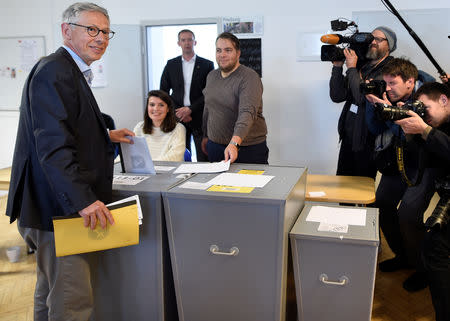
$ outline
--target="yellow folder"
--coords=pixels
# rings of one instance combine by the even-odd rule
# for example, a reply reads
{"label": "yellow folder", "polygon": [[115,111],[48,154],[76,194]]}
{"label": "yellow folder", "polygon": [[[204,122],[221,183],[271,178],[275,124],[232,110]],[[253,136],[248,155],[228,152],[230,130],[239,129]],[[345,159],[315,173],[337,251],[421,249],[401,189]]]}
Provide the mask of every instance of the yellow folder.
{"label": "yellow folder", "polygon": [[98,222],[94,230],[84,226],[82,217],[54,217],[53,219],[56,255],[57,257],[69,255],[96,251],[139,244],[139,235],[138,212],[137,202],[135,200],[108,207],[115,221],[114,225],[107,224],[106,228],[103,230]]}

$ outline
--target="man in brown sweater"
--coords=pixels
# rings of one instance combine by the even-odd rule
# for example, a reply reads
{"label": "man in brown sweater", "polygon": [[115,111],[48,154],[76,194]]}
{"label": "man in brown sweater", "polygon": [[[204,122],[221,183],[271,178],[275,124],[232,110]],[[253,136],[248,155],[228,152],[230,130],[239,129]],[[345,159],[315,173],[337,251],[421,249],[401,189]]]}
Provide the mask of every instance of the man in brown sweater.
{"label": "man in brown sweater", "polygon": [[214,162],[222,160],[243,163],[254,163],[267,164],[269,151],[266,144],[267,128],[262,112],[262,98],[263,86],[258,74],[254,70],[239,64],[240,50],[239,39],[232,34],[224,32],[216,38],[216,58],[219,68],[210,72],[207,78],[206,86],[204,90],[205,102],[203,117],[203,131],[205,136],[202,143],[202,150],[207,153],[210,161]]}

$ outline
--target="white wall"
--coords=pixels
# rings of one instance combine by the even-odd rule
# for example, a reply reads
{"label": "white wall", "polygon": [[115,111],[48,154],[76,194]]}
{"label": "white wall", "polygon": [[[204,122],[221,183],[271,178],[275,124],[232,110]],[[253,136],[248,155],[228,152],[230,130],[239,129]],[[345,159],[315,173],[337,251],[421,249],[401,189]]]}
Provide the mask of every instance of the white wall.
{"label": "white wall", "polygon": [[[106,0],[97,2],[109,9],[112,24],[138,24],[142,21],[168,19],[201,18],[223,16],[249,16],[259,15],[264,17],[263,54],[264,113],[269,127],[268,143],[270,150],[270,164],[308,166],[312,173],[335,173],[338,148],[337,121],[340,113],[341,105],[333,104],[328,97],[328,82],[332,64],[324,62],[296,62],[296,39],[298,32],[325,32],[330,29],[328,21],[341,17],[351,18],[353,11],[386,10],[379,0],[365,1],[356,0],[340,1],[329,0],[315,1],[290,0],[270,1],[252,1],[230,0],[222,4],[212,2],[208,0],[174,1],[165,2],[165,6],[160,2],[144,0],[128,0],[125,5],[122,0]],[[56,42],[55,30],[62,12],[73,1],[49,0],[0,0],[0,36],[45,35],[47,40],[47,48],[48,54],[60,45]],[[446,0],[423,1],[415,0],[396,0],[394,4],[398,10],[434,8],[450,8],[450,1]],[[15,134],[15,130],[8,135],[2,135],[1,148],[11,145],[10,141]],[[7,118],[0,114],[0,129]],[[429,48],[432,53],[440,48]],[[433,75],[437,75],[434,70],[429,70]],[[450,66],[440,65],[445,69]],[[101,98],[99,104],[102,109]]]}

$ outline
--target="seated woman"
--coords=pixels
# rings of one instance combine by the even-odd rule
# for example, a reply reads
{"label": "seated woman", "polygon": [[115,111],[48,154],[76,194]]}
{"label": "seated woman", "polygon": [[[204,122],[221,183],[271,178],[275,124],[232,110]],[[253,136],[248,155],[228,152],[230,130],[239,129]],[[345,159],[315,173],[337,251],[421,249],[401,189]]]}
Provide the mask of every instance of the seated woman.
{"label": "seated woman", "polygon": [[153,90],[148,93],[147,106],[144,112],[144,121],[139,122],[134,129],[134,133],[138,136],[145,136],[152,159],[159,161],[184,161],[186,128],[176,121],[171,99],[168,94],[160,90]]}

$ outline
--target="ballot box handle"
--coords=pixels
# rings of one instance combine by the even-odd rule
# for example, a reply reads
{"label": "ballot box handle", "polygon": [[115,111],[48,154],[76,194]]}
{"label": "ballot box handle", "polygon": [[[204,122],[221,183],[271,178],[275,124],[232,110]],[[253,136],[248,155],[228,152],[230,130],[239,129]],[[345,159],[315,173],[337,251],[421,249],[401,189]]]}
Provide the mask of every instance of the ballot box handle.
{"label": "ballot box handle", "polygon": [[216,245],[211,245],[210,248],[210,252],[215,255],[235,256],[237,256],[239,253],[239,249],[236,247],[231,247],[229,251],[230,252],[223,252],[219,251],[219,247]]}
{"label": "ballot box handle", "polygon": [[349,283],[349,281],[348,277],[344,276],[339,277],[339,281],[330,281],[329,282],[328,277],[326,274],[322,274],[319,276],[319,280],[323,283],[328,285],[343,286],[344,286]]}

